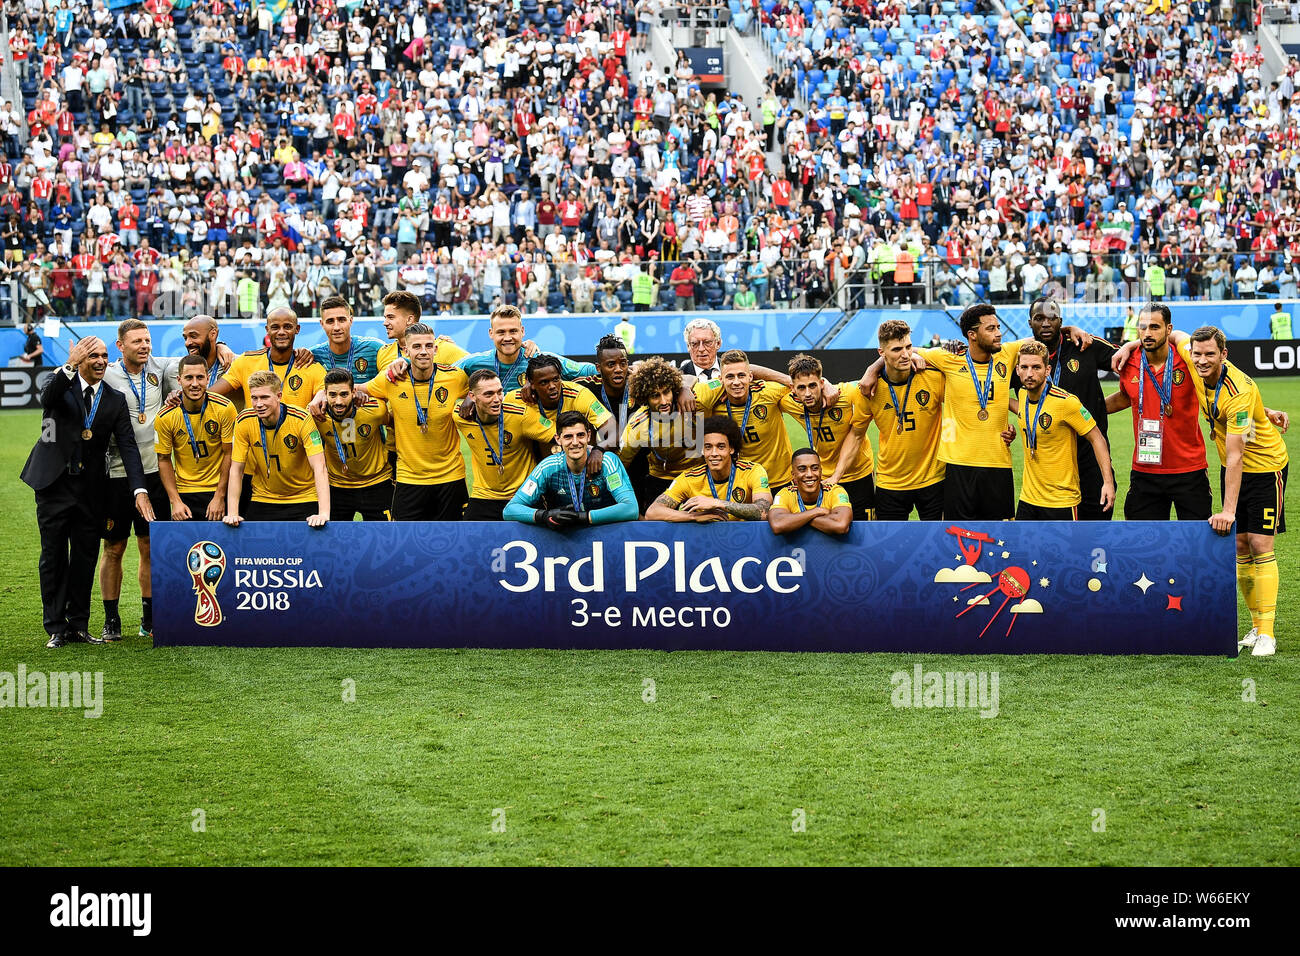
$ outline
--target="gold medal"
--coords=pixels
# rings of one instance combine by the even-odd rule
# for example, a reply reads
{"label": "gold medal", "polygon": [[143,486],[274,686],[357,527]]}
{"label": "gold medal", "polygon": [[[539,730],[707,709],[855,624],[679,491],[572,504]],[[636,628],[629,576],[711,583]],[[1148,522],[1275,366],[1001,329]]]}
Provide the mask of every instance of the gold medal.
{"label": "gold medal", "polygon": [[141,411],[138,415],[138,422],[141,424],[146,424],[147,418],[145,412]]}
{"label": "gold medal", "polygon": [[987,409],[981,408],[977,414],[978,419],[982,422],[989,420],[989,413]]}
{"label": "gold medal", "polygon": [[93,431],[89,428],[84,428],[81,433],[81,438],[84,440],[90,440],[93,436]]}
{"label": "gold medal", "polygon": [[498,476],[503,477],[505,472],[505,468],[503,463],[497,465]]}

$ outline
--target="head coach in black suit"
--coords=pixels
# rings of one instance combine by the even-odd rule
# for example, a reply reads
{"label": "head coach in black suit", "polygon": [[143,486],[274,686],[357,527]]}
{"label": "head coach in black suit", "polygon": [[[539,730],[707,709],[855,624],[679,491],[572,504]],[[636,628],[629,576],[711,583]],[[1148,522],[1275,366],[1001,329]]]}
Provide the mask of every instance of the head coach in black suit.
{"label": "head coach in black suit", "polygon": [[102,380],[108,361],[107,345],[97,337],[83,337],[71,348],[66,366],[51,375],[41,395],[43,415],[41,434],[20,476],[34,490],[41,543],[39,570],[45,629],[50,636],[47,647],[56,648],[72,642],[104,643],[88,633],[91,594],[101,528],[109,506],[107,452],[110,438],[115,436],[134,495],[137,509],[147,521],[154,517],[125,397]]}

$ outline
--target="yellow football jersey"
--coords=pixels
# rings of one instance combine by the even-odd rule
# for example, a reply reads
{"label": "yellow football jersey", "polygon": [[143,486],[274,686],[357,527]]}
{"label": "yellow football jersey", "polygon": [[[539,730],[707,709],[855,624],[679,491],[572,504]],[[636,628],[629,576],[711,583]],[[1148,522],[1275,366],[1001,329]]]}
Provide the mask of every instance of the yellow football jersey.
{"label": "yellow football jersey", "polygon": [[533,440],[548,442],[554,435],[554,426],[541,426],[535,418],[530,419],[525,406],[504,401],[500,420],[485,425],[477,420],[467,421],[456,415],[454,425],[469,447],[473,480],[473,497],[494,500],[510,499],[521,486],[537,463]]}
{"label": "yellow football jersey", "polygon": [[[938,458],[946,384],[946,375],[937,369],[928,369],[913,373],[905,386],[894,385],[893,395],[883,374],[872,397],[867,398],[854,385],[855,428],[869,420],[875,421],[879,437],[879,456],[875,476],[875,486],[889,490],[904,491],[925,488],[944,479],[945,463]],[[903,428],[899,430],[900,410]]]}
{"label": "yellow football jersey", "polygon": [[780,404],[789,393],[786,387],[774,382],[751,382],[749,400],[740,404],[728,402],[726,391],[719,378],[706,382],[697,382],[694,388],[698,411],[706,415],[727,415],[741,425],[744,442],[741,452],[746,459],[762,466],[774,486],[780,486],[789,482],[791,473],[791,448]]}
{"label": "yellow football jersey", "polygon": [[353,414],[339,421],[330,413],[319,425],[326,458],[331,486],[342,488],[363,488],[392,480],[382,427],[389,414],[385,403],[358,391]]}
{"label": "yellow football jersey", "polygon": [[[780,490],[776,495],[772,507],[781,508],[794,513],[817,506],[817,504],[800,506],[801,500],[799,491],[792,485]],[[838,507],[852,507],[847,491],[837,483],[821,493],[820,506],[832,510]]]}
{"label": "yellow football jersey", "polygon": [[938,456],[945,463],[976,467],[1011,467],[1011,449],[1001,440],[1001,432],[1007,427],[1010,381],[1018,358],[1021,342],[1003,344],[990,363],[973,363],[981,391],[989,381],[989,370],[992,366],[991,393],[987,399],[987,420],[980,420],[978,414],[981,409],[972,377],[965,355],[955,355],[939,348],[924,349],[921,353],[929,366],[944,372],[946,383]]}
{"label": "yellow football jersey", "polygon": [[313,419],[302,409],[282,404],[281,418],[277,426],[265,428],[267,446],[263,448],[261,422],[251,408],[239,415],[234,429],[232,461],[243,463],[246,474],[251,474],[253,491],[252,500],[261,503],[303,503],[317,501],[313,470],[308,457],[324,453],[320,435]]}
{"label": "yellow football jersey", "polygon": [[[435,364],[442,365],[452,365],[470,353],[449,340],[441,340],[437,342],[434,358]],[[400,347],[397,342],[393,341],[381,347],[377,354],[377,368],[379,372],[385,371],[399,355],[405,357],[405,350]]]}
{"label": "yellow football jersey", "polygon": [[[1096,422],[1077,397],[1057,387],[1050,387],[1042,398],[1042,405],[1029,403],[1022,389],[1018,396],[1021,422],[1025,443],[1024,470],[1020,500],[1045,508],[1069,508],[1081,503],[1081,495],[1077,459],[1078,438],[1087,434],[1097,427]],[[1034,443],[1031,448],[1029,424],[1035,415],[1037,420]]]}
{"label": "yellow football jersey", "polygon": [[224,446],[232,445],[236,413],[233,403],[222,395],[208,394],[199,413],[188,413],[181,404],[164,411],[155,419],[155,447],[158,457],[171,459],[175,474],[177,491],[183,493],[214,492],[219,485]]}
{"label": "yellow football jersey", "polygon": [[271,364],[267,348],[243,353],[235,358],[222,378],[242,395],[245,408],[251,407],[247,386],[248,379],[255,371],[270,370],[282,381],[281,403],[303,408],[310,404],[317,391],[323,388],[325,372],[324,366],[316,362],[301,368],[294,368],[292,359],[287,364]]}
{"label": "yellow football jersey", "polygon": [[[685,425],[681,416],[675,412],[668,416],[653,415],[648,408],[641,408],[632,413],[620,439],[619,454],[625,464],[630,464],[643,447],[648,450],[648,469],[651,476],[661,480],[670,480],[702,462],[699,450],[702,435],[684,435]],[[689,437],[691,448],[686,446]]]}
{"label": "yellow football jersey", "polygon": [[[837,387],[840,393],[835,406],[810,411],[792,394],[787,394],[782,400],[780,406],[781,411],[792,416],[801,428],[809,446],[818,453],[824,476],[829,478],[834,474],[844,441],[852,431],[860,412],[855,413],[857,405],[853,397],[861,392],[855,383],[840,383]],[[851,462],[840,479],[845,482],[858,480],[873,474],[874,460],[870,441],[863,440],[856,462]]]}
{"label": "yellow football jersey", "polygon": [[[738,460],[728,480],[711,484],[707,466],[703,464],[688,470],[674,479],[664,494],[675,508],[692,497],[701,496],[733,501],[737,503],[753,502],[758,496],[771,497],[768,475],[761,464],[745,460]],[[733,515],[728,515],[728,520],[743,520]]]}
{"label": "yellow football jersey", "polygon": [[[411,378],[395,383],[389,381],[386,375],[379,375],[358,389],[388,404],[396,436],[397,464],[397,482],[407,484],[438,484],[465,479],[465,463],[460,451],[459,435],[453,423],[462,393],[455,390],[463,376],[457,369],[435,365],[433,377],[425,382],[416,382]],[[427,430],[422,431],[418,421],[417,403],[426,415]]]}
{"label": "yellow football jersey", "polygon": [[1261,392],[1254,381],[1229,361],[1224,361],[1221,387],[1216,383],[1208,385],[1194,371],[1189,344],[1178,348],[1192,372],[1192,379],[1202,411],[1208,423],[1222,463],[1227,461],[1226,435],[1242,435],[1244,442],[1242,468],[1243,473],[1272,473],[1280,471],[1289,464],[1289,454],[1283,438],[1266,415]]}
{"label": "yellow football jersey", "polygon": [[554,441],[555,423],[561,413],[572,410],[581,412],[597,431],[612,417],[592,391],[575,382],[563,382],[559,410],[545,411],[535,402],[531,404],[522,402],[519,390],[513,390],[505,396],[506,402],[524,408],[529,430],[549,430],[549,437],[538,440]]}

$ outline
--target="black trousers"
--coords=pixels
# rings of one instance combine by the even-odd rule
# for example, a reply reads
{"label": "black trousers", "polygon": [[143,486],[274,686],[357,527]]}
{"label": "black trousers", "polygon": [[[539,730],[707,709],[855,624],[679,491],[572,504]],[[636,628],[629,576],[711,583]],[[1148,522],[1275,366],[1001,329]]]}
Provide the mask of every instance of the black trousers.
{"label": "black trousers", "polygon": [[99,534],[102,518],[94,508],[104,503],[92,500],[90,483],[84,477],[64,474],[51,486],[36,493],[36,507],[41,546],[38,568],[43,609],[43,624],[48,635],[88,630],[92,589],[99,548]]}

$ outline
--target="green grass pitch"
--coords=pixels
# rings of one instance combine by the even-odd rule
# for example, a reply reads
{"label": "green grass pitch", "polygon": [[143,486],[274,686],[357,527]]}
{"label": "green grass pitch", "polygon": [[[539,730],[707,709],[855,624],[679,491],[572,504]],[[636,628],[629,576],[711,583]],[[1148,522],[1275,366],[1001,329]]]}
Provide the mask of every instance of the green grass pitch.
{"label": "green grass pitch", "polygon": [[[1300,792],[1295,785],[1300,677],[1297,530],[1280,538],[1279,653],[1273,658],[983,656],[624,652],[154,649],[143,640],[46,652],[40,624],[34,496],[16,477],[39,427],[31,411],[0,413],[0,505],[8,521],[0,546],[0,671],[84,669],[104,672],[104,712],[97,720],[72,710],[0,709],[0,865],[349,864],[1184,864],[1300,864]],[[919,661],[929,670],[998,670],[1001,713],[982,720],[974,710],[892,709],[890,675]],[[1264,379],[1265,402],[1300,417],[1300,379]],[[122,604],[124,626],[135,632],[139,605],[131,544]],[[1126,464],[1132,441],[1127,412],[1112,419],[1115,456]],[[1294,456],[1300,449],[1300,422],[1288,438]],[[1118,477],[1122,502],[1129,467],[1121,463]],[[355,703],[342,699],[347,680],[355,682]],[[103,623],[96,592],[92,628]]]}

